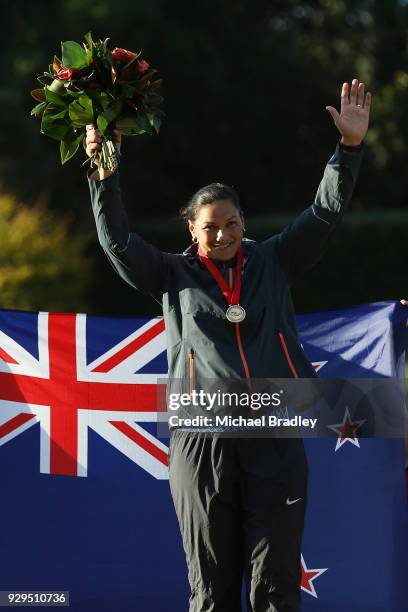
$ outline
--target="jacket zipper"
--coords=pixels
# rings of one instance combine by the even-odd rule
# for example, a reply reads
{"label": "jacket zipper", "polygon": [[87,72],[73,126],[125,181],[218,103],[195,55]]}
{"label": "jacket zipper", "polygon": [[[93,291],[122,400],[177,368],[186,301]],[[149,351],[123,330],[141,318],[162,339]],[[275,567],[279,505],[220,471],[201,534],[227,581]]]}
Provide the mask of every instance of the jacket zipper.
{"label": "jacket zipper", "polygon": [[195,366],[194,361],[195,357],[193,348],[191,349],[189,353],[189,393],[191,396],[195,386]]}
{"label": "jacket zipper", "polygon": [[278,332],[278,335],[288,364],[291,370],[292,374],[295,379],[299,378],[299,376],[294,365],[289,353],[286,342],[284,336],[282,332]]}

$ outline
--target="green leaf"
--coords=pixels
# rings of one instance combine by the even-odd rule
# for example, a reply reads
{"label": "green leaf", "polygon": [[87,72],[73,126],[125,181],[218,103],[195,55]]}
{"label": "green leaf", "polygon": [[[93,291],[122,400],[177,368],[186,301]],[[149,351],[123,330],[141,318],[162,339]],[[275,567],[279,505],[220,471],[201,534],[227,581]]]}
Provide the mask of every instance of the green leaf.
{"label": "green leaf", "polygon": [[66,88],[63,81],[57,78],[55,78],[50,85],[48,85],[49,90],[50,90],[57,94],[62,95],[66,95]]}
{"label": "green leaf", "polygon": [[65,89],[67,97],[76,98],[76,99],[78,98],[85,93],[84,90],[72,90],[68,88]]}
{"label": "green leaf", "polygon": [[113,122],[120,113],[122,109],[122,104],[118,101],[114,101],[110,106],[106,107],[104,111],[98,116],[97,121],[97,125],[99,130],[104,134],[109,124]]}
{"label": "green leaf", "polygon": [[140,111],[137,115],[137,125],[142,129],[149,134],[152,134],[152,125],[149,119],[149,115],[141,112]]}
{"label": "green leaf", "polygon": [[108,41],[109,43],[110,38],[107,38],[103,41],[102,46],[102,47],[104,55],[107,53],[108,45]]}
{"label": "green leaf", "polygon": [[49,105],[45,109],[42,117],[41,128],[41,132],[56,140],[64,140],[71,129],[65,119],[67,112],[66,110],[55,112],[57,109]]}
{"label": "green leaf", "polygon": [[116,125],[117,129],[121,131],[123,135],[137,135],[145,133],[146,130],[142,127],[140,125],[138,121],[138,117],[136,114],[126,113],[122,113],[116,120]]}
{"label": "green leaf", "polygon": [[62,51],[62,62],[64,67],[79,70],[89,66],[90,60],[91,55],[78,43],[74,41],[67,41],[61,43]]}
{"label": "green leaf", "polygon": [[161,120],[157,115],[153,115],[153,124],[154,128],[156,131],[156,133],[159,133],[162,121]]}
{"label": "green leaf", "polygon": [[62,108],[66,108],[67,106],[67,102],[63,99],[64,98],[47,87],[45,87],[45,95],[47,102],[49,102],[56,106]]}
{"label": "green leaf", "polygon": [[60,149],[61,163],[64,164],[75,155],[83,139],[83,131],[73,140],[62,140],[60,143]]}
{"label": "green leaf", "polygon": [[101,106],[105,110],[112,102],[112,98],[106,92],[102,92],[99,97]]}
{"label": "green leaf", "polygon": [[104,134],[107,128],[108,124],[108,122],[104,116],[104,115],[102,112],[97,118],[97,126],[101,133],[102,134]]}
{"label": "green leaf", "polygon": [[92,101],[86,94],[80,96],[75,100],[69,104],[69,116],[72,123],[73,127],[81,127],[85,126],[94,122],[94,117]]}
{"label": "green leaf", "polygon": [[41,102],[32,109],[30,114],[33,116],[36,116],[42,113],[45,109],[47,105],[47,102],[43,101],[45,102]]}
{"label": "green leaf", "polygon": [[46,99],[45,92],[44,88],[37,88],[39,89],[35,89],[30,92],[31,96],[36,100],[40,102],[44,102]]}
{"label": "green leaf", "polygon": [[67,119],[68,117],[68,109],[58,110],[59,109],[54,109],[54,112],[52,112],[52,116],[51,114],[53,120]]}
{"label": "green leaf", "polygon": [[132,99],[134,95],[137,90],[136,87],[127,84],[123,84],[121,88],[121,96],[125,98]]}
{"label": "green leaf", "polygon": [[91,32],[87,32],[89,33],[85,34],[84,38],[90,49],[92,49],[93,45],[94,45]]}

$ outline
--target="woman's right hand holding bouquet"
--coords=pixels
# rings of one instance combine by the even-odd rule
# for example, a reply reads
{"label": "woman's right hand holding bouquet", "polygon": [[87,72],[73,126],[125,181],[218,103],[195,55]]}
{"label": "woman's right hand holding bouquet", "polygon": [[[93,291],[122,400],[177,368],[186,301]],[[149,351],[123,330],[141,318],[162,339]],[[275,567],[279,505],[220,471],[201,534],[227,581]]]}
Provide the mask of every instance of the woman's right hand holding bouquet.
{"label": "woman's right hand holding bouquet", "polygon": [[[95,152],[101,151],[103,141],[100,132],[93,123],[86,125],[86,135],[84,139],[84,147],[89,158],[93,158],[94,165],[99,166],[98,156],[94,157]],[[112,171],[102,167],[98,167],[89,177],[93,180],[97,179],[102,180],[107,178],[110,176],[116,171],[117,167]],[[122,136],[120,131],[114,128],[115,142],[116,147],[120,154]]]}

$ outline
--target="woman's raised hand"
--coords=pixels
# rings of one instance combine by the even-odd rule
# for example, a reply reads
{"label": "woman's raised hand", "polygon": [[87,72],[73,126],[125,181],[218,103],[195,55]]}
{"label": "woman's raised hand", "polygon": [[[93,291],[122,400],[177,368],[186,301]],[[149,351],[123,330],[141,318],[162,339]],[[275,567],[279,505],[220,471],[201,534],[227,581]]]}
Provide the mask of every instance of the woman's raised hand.
{"label": "woman's raised hand", "polygon": [[339,113],[334,107],[326,106],[326,109],[331,115],[337,128],[342,136],[341,142],[346,145],[353,146],[361,144],[368,130],[371,101],[371,92],[365,92],[364,83],[359,83],[357,79],[352,80],[351,89],[348,82],[343,83],[341,94],[341,112]]}
{"label": "woman's raised hand", "polygon": [[84,144],[86,151],[87,155],[90,157],[97,151],[101,149],[101,138],[99,130],[97,130],[94,124],[87,124],[86,127],[86,135]]}
{"label": "woman's raised hand", "polygon": [[[84,141],[84,147],[88,156],[88,157],[92,157],[95,153],[101,150],[101,146],[102,140],[100,132],[94,124],[87,124],[86,127],[86,135]],[[119,130],[115,129],[114,132],[116,144],[120,152],[121,144],[121,140],[122,136]],[[114,172],[107,170],[99,169],[99,178],[101,179],[106,178]],[[98,159],[97,156],[94,160],[94,162],[98,167]],[[95,176],[97,172],[90,176],[90,178],[98,178]]]}

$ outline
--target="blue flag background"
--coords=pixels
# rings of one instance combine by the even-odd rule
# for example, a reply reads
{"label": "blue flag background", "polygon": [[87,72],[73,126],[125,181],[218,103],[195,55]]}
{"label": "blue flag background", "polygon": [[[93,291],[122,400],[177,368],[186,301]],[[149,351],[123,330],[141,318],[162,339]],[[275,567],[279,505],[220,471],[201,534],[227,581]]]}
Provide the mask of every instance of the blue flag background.
{"label": "blue flag background", "polygon": [[[53,427],[47,427],[49,407],[39,408],[35,401],[43,361],[47,363],[47,347],[53,342],[51,328],[45,337],[47,314],[0,311],[0,480],[1,502],[0,560],[0,590],[70,590],[71,609],[79,612],[178,611],[188,610],[188,586],[184,555],[165,472],[165,440],[156,441],[154,415],[131,419],[120,413],[100,412],[91,418],[92,393],[87,394],[90,405],[82,410],[78,428],[78,476],[56,474],[46,450],[53,445]],[[310,472],[309,497],[302,551],[302,609],[308,612],[408,612],[408,519],[404,473],[404,447],[401,439],[340,438],[306,439]],[[405,332],[408,310],[398,303],[382,302],[337,311],[314,313],[297,317],[303,347],[322,378],[403,377]],[[87,380],[118,385],[118,402],[122,396],[121,386],[137,377],[136,384],[144,385],[167,372],[161,320],[108,318],[71,315],[76,326],[74,342],[82,348],[76,366],[83,359]],[[29,404],[22,402],[18,390],[22,378],[34,380]],[[128,342],[133,342],[133,357],[122,353]]]}

